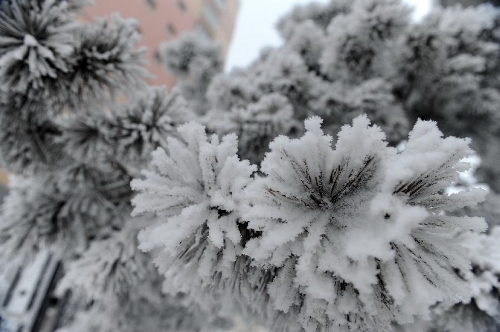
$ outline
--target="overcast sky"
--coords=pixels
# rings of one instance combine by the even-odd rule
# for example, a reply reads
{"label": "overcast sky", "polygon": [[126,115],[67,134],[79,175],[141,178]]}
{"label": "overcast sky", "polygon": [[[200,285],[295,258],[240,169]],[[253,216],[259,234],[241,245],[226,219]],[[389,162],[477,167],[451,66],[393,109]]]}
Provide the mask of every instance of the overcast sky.
{"label": "overcast sky", "polygon": [[[236,67],[246,67],[252,60],[256,59],[261,49],[265,46],[278,46],[281,42],[280,38],[274,26],[279,18],[297,4],[305,4],[313,2],[313,0],[241,0],[241,6],[232,43],[230,48],[226,65],[227,70]],[[431,4],[431,0],[403,0],[415,7],[415,17],[417,19],[430,10]],[[316,0],[316,2],[327,2],[330,0]]]}

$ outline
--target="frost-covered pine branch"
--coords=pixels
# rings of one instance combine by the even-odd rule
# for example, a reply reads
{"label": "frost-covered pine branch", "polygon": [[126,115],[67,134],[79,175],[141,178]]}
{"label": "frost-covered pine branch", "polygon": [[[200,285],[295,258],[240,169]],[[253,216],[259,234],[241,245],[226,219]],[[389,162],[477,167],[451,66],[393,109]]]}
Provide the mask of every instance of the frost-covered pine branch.
{"label": "frost-covered pine branch", "polygon": [[125,19],[114,13],[110,19],[97,18],[95,22],[83,24],[77,31],[74,37],[77,41],[73,55],[73,64],[67,79],[68,103],[75,101],[77,105],[90,100],[102,102],[109,95],[113,96],[119,93],[125,93],[133,96],[135,91],[140,91],[144,86],[143,79],[149,75],[145,68],[146,63],[145,59],[146,51],[144,47],[136,48],[141,38],[139,31],[139,23],[133,19]]}
{"label": "frost-covered pine branch", "polygon": [[[392,323],[409,323],[417,317],[430,318],[430,307],[438,303],[454,303],[472,296],[470,286],[456,271],[469,271],[471,262],[461,244],[459,235],[464,232],[481,232],[486,227],[482,218],[449,216],[447,212],[476,204],[485,198],[482,189],[448,196],[442,191],[457,179],[458,173],[468,167],[459,161],[473,152],[468,146],[470,141],[451,137],[444,139],[434,123],[420,121],[413,127],[405,150],[400,153],[386,144],[384,134],[364,117],[357,117],[352,124],[341,129],[335,149],[331,148],[332,138],[321,131],[319,117],[306,120],[306,133],[300,140],[280,136],[272,142],[260,170],[266,175],[251,182],[252,167],[236,160],[236,140],[227,135],[220,144],[215,137],[208,144],[203,127],[192,123],[179,129],[186,144],[171,138],[168,151],[156,150],[153,160],[153,171],[145,172],[146,179],[133,181],[133,187],[141,193],[134,199],[135,213],[155,212],[158,225],[146,229],[140,236],[141,248],[147,251],[160,248],[155,261],[166,278],[166,284],[196,294],[201,290],[216,292],[226,279],[230,281],[238,258],[247,259],[273,277],[259,280],[268,291],[269,301],[276,313],[269,314],[268,307],[261,302],[261,316],[270,318],[274,330],[303,329],[307,331],[390,330]],[[232,176],[238,167],[245,169]],[[249,205],[239,208],[241,200]],[[224,153],[217,148],[224,146]]]}
{"label": "frost-covered pine branch", "polygon": [[385,50],[390,47],[390,43],[397,39],[404,32],[408,25],[410,10],[398,0],[359,0],[354,2],[348,13],[338,15],[332,19],[327,28],[328,33],[325,48],[320,61],[324,73],[334,80],[341,78],[347,81],[359,82],[366,79],[380,74],[385,66]]}
{"label": "frost-covered pine branch", "polygon": [[179,138],[169,138],[166,149],[161,148],[153,152],[152,169],[144,172],[145,179],[133,180],[132,187],[140,193],[133,199],[134,215],[153,214],[155,222],[139,234],[140,249],[150,252],[159,271],[165,278],[163,289],[168,295],[182,290],[198,305],[214,315],[234,316],[235,311],[244,317],[246,322],[254,321],[261,322],[262,315],[277,316],[269,305],[266,286],[273,274],[251,266],[249,258],[241,255],[244,244],[255,235],[240,219],[243,190],[252,180],[251,176],[257,169],[247,161],[240,161],[237,155],[238,142],[234,134],[224,136],[221,140],[215,135],[207,137],[204,126],[194,123],[189,123],[178,128]]}
{"label": "frost-covered pine branch", "polygon": [[101,166],[105,163],[111,167],[119,163],[131,169],[143,167],[149,159],[152,152],[158,147],[165,147],[167,138],[177,134],[176,127],[193,119],[195,115],[183,98],[177,91],[168,95],[164,87],[147,88],[136,97],[131,99],[129,103],[115,107],[110,111],[102,108],[92,109],[88,112],[81,112],[77,114],[68,114],[58,118],[58,124],[61,129],[61,135],[56,139],[64,144],[66,153],[79,161]]}
{"label": "frost-covered pine branch", "polygon": [[[237,127],[244,129],[237,132],[230,122],[220,120],[222,114],[233,114],[251,105],[267,95],[278,94],[286,98],[291,107],[294,120],[301,122],[309,116],[318,115],[325,119],[325,130],[331,134],[336,134],[341,126],[347,123],[360,114],[367,114],[372,121],[381,126],[392,144],[397,144],[408,132],[408,122],[404,109],[394,92],[394,86],[389,80],[393,65],[389,49],[405,33],[408,23],[409,10],[398,1],[370,1],[360,0],[355,2],[335,1],[325,5],[314,4],[296,9],[277,24],[284,39],[283,47],[264,49],[259,57],[249,68],[215,76],[207,90],[208,107],[207,128],[217,128],[218,133],[236,132],[242,137],[253,133],[245,133],[246,124]],[[273,138],[280,134],[293,135],[304,131],[301,126],[288,132],[276,132]],[[344,20],[356,28],[346,28]]]}
{"label": "frost-covered pine branch", "polygon": [[322,94],[315,100],[310,102],[316,114],[326,119],[323,125],[327,133],[337,133],[344,124],[348,123],[361,114],[366,114],[374,123],[378,123],[385,134],[390,144],[396,145],[403,140],[408,131],[409,124],[402,106],[398,103],[393,94],[391,85],[385,80],[377,78],[367,80],[360,84],[351,85],[339,84],[328,85],[326,84],[321,87]]}
{"label": "frost-covered pine branch", "polygon": [[60,156],[55,140],[59,132],[57,127],[53,122],[53,118],[44,112],[46,105],[42,102],[30,102],[28,105],[12,99],[8,100],[11,96],[7,94],[2,102],[0,92],[0,139],[2,143],[0,146],[0,164],[4,170],[17,171],[21,170],[31,173],[37,170],[44,169],[48,166],[53,164]]}
{"label": "frost-covered pine branch", "polygon": [[0,229],[2,234],[0,238],[1,258],[18,257],[30,258],[41,250],[54,247],[57,251],[61,250],[64,257],[69,259],[75,253],[84,249],[93,238],[101,232],[114,227],[121,227],[123,214],[127,214],[128,210],[124,201],[130,199],[130,191],[127,187],[129,179],[115,172],[113,176],[108,173],[103,174],[94,169],[81,165],[70,165],[56,174],[51,173],[25,178],[12,177],[9,194],[5,200],[0,218]]}
{"label": "frost-covered pine branch", "polygon": [[78,288],[83,289],[87,302],[109,300],[114,297],[121,303],[134,305],[132,301],[135,290],[151,271],[152,266],[148,262],[145,254],[137,250],[137,236],[139,225],[147,226],[147,222],[140,221],[134,222],[134,228],[130,225],[117,232],[100,233],[97,239],[92,242],[88,249],[83,253],[81,258],[69,264],[68,271],[58,286],[61,290]]}
{"label": "frost-covered pine branch", "polygon": [[33,99],[50,96],[53,87],[57,89],[58,77],[67,73],[70,69],[72,62],[72,55],[76,45],[73,38],[77,25],[75,21],[77,15],[69,9],[67,1],[8,0],[0,3],[0,30],[2,34],[0,41],[0,91],[21,94],[29,99]]}
{"label": "frost-covered pine branch", "polygon": [[473,267],[472,271],[465,275],[473,290],[473,296],[471,300],[467,302],[457,304],[450,308],[440,308],[430,331],[459,332],[466,332],[471,331],[484,332],[497,331],[500,327],[500,299],[498,295],[500,287],[500,228],[497,225],[490,230],[489,234],[469,235],[465,242],[468,250],[468,255],[472,261]]}
{"label": "frost-covered pine branch", "polygon": [[157,52],[157,60],[164,66],[166,70],[176,78],[178,86],[186,99],[198,114],[204,114],[206,111],[206,92],[209,85],[214,76],[221,72],[223,68],[223,61],[220,46],[210,41],[206,40],[200,33],[193,32],[183,34],[180,38],[175,40],[161,44]]}
{"label": "frost-covered pine branch", "polygon": [[227,134],[232,132],[238,134],[238,155],[243,159],[247,159],[254,163],[258,163],[263,159],[264,155],[268,150],[268,145],[276,136],[281,134],[286,135],[301,132],[301,126],[299,122],[293,118],[293,110],[287,98],[278,93],[271,93],[264,96],[256,102],[248,104],[246,108],[233,108],[231,113],[214,111],[209,113],[203,120],[211,131],[221,134]]}
{"label": "frost-covered pine branch", "polygon": [[497,106],[500,102],[500,94],[498,90],[499,57],[500,53],[499,24],[500,10],[488,4],[475,7],[464,8],[458,6],[437,10],[431,13],[406,33],[394,46],[397,71],[391,79],[396,89],[396,94],[403,104],[411,121],[419,117],[438,121],[441,129],[447,134],[471,137],[473,146],[483,160],[478,172],[479,177],[490,183],[491,188],[498,192],[498,164],[494,156],[498,155],[498,117]]}
{"label": "frost-covered pine branch", "polygon": [[[220,48],[190,35],[160,47],[159,58],[179,81],[174,93],[144,86],[144,50],[137,48],[139,37],[136,21],[117,17],[85,23],[77,19],[84,2],[72,0],[4,0],[0,2],[0,150],[2,166],[23,176],[14,180],[0,218],[0,255],[29,256],[47,246],[63,249],[67,267],[66,286],[88,293],[94,304],[69,321],[66,330],[96,331],[197,330],[206,321],[215,322],[221,313],[238,312],[246,321],[266,324],[271,331],[385,331],[432,319],[438,328],[452,328],[456,315],[461,315],[462,327],[497,328],[498,282],[496,247],[497,230],[477,235],[486,228],[481,216],[491,225],[498,224],[498,194],[493,192],[482,206],[473,207],[485,197],[479,189],[448,196],[446,190],[466,167],[460,159],[471,154],[470,143],[483,160],[478,174],[494,191],[498,191],[498,123],[500,52],[499,11],[489,6],[467,9],[456,7],[436,11],[417,23],[409,20],[409,10],[398,0],[338,0],[296,8],[278,23],[284,45],[265,49],[249,67],[223,74]],[[139,192],[131,205],[130,180],[151,161],[152,167],[131,184]],[[473,139],[443,138],[435,123],[416,119],[435,120],[444,134]],[[404,148],[395,150],[416,121]],[[208,129],[195,123],[183,124],[195,118]],[[141,228],[139,239],[140,253],[135,238]],[[127,100],[117,106],[118,97]]]}
{"label": "frost-covered pine branch", "polygon": [[[75,319],[68,317],[65,328],[74,331],[126,330],[130,331],[187,330],[197,330],[201,325],[219,316],[207,317],[201,308],[183,303],[176,294],[167,297],[161,293],[160,277],[151,265],[149,257],[138,249],[134,239],[138,231],[130,232],[130,226],[137,222],[130,220],[131,177],[149,161],[151,151],[165,144],[168,135],[176,135],[175,127],[191,119],[192,113],[178,94],[168,94],[161,88],[147,88],[142,80],[146,76],[144,50],[136,47],[140,38],[137,21],[114,16],[107,20],[99,19],[92,23],[84,23],[78,16],[86,1],[52,0],[10,0],[0,2],[0,147],[2,167],[19,174],[10,181],[10,192],[0,213],[0,261],[3,266],[12,259],[27,261],[38,252],[50,248],[62,258],[68,278],[74,277],[74,303],[85,289],[92,299],[88,306],[75,306],[74,312],[82,311]],[[128,103],[119,104],[119,99],[127,98]],[[100,316],[92,321],[92,315]]]}
{"label": "frost-covered pine branch", "polygon": [[95,240],[79,259],[70,263],[67,267],[68,271],[58,285],[58,292],[63,293],[68,290],[80,295],[86,303],[93,304],[88,308],[80,311],[67,326],[63,327],[60,331],[72,330],[85,331],[94,329],[101,332],[112,331],[134,332],[139,330],[154,331],[160,328],[164,331],[181,329],[186,330],[195,330],[201,325],[217,327],[217,322],[212,320],[217,316],[209,317],[198,307],[192,303],[182,294],[165,295],[160,292],[161,277],[151,263],[151,256],[138,250],[137,232],[151,223],[149,219],[139,219],[129,223],[121,231],[101,234],[99,239]]}
{"label": "frost-covered pine branch", "polygon": [[[169,137],[166,150],[160,148],[154,152],[152,163],[153,169],[144,173],[146,179],[132,181],[132,187],[140,193],[133,199],[134,215],[150,212],[157,214],[157,222],[139,234],[140,248],[153,254],[155,263],[161,272],[170,275],[169,282],[165,283],[165,290],[169,292],[181,290],[189,293],[214,289],[215,294],[230,288],[232,283],[241,281],[235,275],[239,274],[238,268],[248,269],[247,264],[240,264],[238,257],[248,234],[242,231],[240,206],[243,190],[252,180],[251,175],[257,169],[247,161],[240,161],[237,155],[237,139],[235,134],[224,136],[220,141],[217,136],[207,137],[204,127],[195,123],[189,123],[178,128],[180,139]],[[239,278],[245,278],[243,272]]]}
{"label": "frost-covered pine branch", "polygon": [[412,322],[415,317],[429,318],[431,306],[437,303],[455,303],[472,295],[468,283],[456,273],[456,269],[468,270],[471,265],[457,236],[460,232],[485,230],[485,223],[481,218],[448,216],[446,212],[478,203],[484,199],[484,192],[477,190],[448,196],[442,191],[453,182],[464,167],[459,161],[473,152],[468,147],[469,141],[451,137],[444,139],[433,122],[418,122],[410,133],[406,149],[401,153],[387,146],[384,135],[378,127],[370,125],[366,117],[357,117],[351,126],[343,126],[333,150],[331,137],[323,134],[320,128],[321,119],[313,118],[306,121],[306,134],[300,139],[277,138],[271,145],[271,151],[263,161],[261,170],[267,176],[256,180],[246,192],[252,208],[242,217],[254,231],[262,232],[262,236],[249,242],[244,251],[264,267],[278,267],[278,277],[269,286],[269,292],[277,310],[298,312],[300,322],[306,331],[371,331],[381,329],[389,331],[393,322],[401,324]]}

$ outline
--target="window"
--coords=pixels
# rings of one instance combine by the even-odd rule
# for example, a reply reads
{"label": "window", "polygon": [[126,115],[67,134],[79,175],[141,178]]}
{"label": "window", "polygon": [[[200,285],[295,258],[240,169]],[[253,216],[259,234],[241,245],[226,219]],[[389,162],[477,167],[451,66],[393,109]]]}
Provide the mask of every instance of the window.
{"label": "window", "polygon": [[182,0],[178,0],[178,6],[181,11],[186,11],[187,9],[185,2]]}
{"label": "window", "polygon": [[218,17],[217,15],[212,8],[212,7],[207,4],[203,9],[203,16],[209,25],[212,30],[216,30],[218,26],[219,22],[218,21]]}
{"label": "window", "polygon": [[156,0],[146,0],[147,5],[152,9],[156,9],[157,5],[157,4]]}
{"label": "window", "polygon": [[159,64],[163,65],[163,60],[159,50],[157,49],[154,53],[153,55],[156,62]]}
{"label": "window", "polygon": [[169,35],[172,36],[176,35],[176,30],[174,26],[172,24],[168,23],[166,25],[166,29]]}

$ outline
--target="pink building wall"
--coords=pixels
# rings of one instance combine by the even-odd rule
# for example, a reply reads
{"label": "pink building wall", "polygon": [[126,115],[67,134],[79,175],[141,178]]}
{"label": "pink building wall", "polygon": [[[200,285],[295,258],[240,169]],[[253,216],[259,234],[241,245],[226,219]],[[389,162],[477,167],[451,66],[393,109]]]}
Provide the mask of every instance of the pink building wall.
{"label": "pink building wall", "polygon": [[216,6],[212,0],[156,0],[156,8],[152,9],[146,4],[146,0],[94,0],[94,5],[88,7],[84,13],[84,18],[89,21],[96,17],[108,16],[116,12],[126,18],[134,18],[139,21],[142,38],[141,46],[146,46],[148,50],[148,69],[155,77],[149,80],[150,84],[172,87],[175,82],[174,78],[168,75],[165,70],[155,59],[155,52],[161,43],[172,39],[187,31],[193,30],[205,20],[202,18],[203,6],[211,6],[216,9],[219,16],[220,26],[218,30],[212,32],[212,38],[222,44],[224,53],[227,53],[231,39],[239,7],[239,0],[222,0],[226,4],[223,10]]}

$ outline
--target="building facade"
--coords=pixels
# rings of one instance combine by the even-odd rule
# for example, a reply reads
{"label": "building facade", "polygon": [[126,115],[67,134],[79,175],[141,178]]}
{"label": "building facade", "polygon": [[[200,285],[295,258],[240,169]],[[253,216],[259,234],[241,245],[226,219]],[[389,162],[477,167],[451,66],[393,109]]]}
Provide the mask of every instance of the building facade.
{"label": "building facade", "polygon": [[142,45],[148,47],[148,64],[150,73],[156,76],[148,82],[155,85],[166,85],[170,88],[174,83],[174,79],[165,72],[161,65],[157,63],[155,56],[156,50],[161,43],[175,38],[188,31],[197,30],[204,36],[218,43],[222,46],[224,56],[226,56],[230,45],[240,5],[240,0],[94,0],[94,5],[87,8],[84,14],[84,18],[89,21],[97,17],[108,16],[116,11],[123,17],[133,17],[139,21],[142,38]]}

